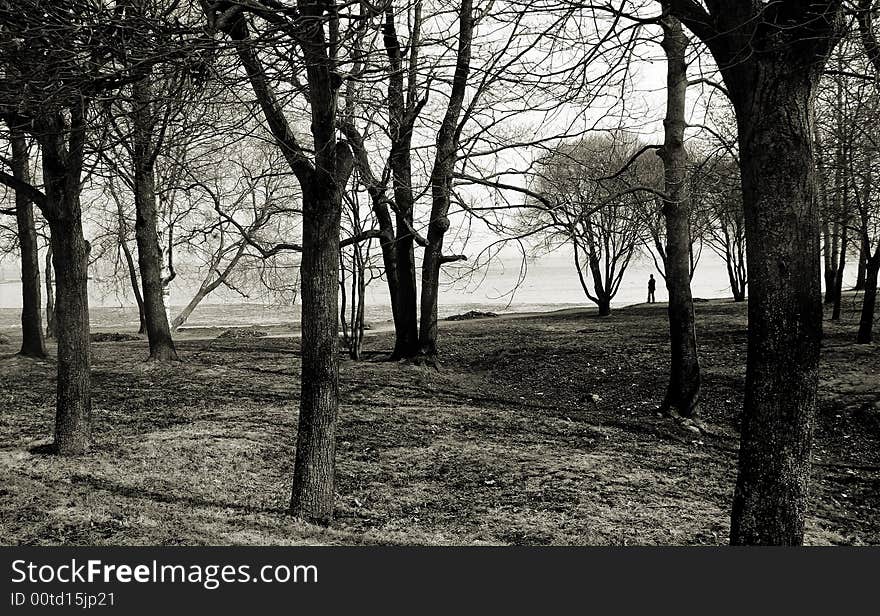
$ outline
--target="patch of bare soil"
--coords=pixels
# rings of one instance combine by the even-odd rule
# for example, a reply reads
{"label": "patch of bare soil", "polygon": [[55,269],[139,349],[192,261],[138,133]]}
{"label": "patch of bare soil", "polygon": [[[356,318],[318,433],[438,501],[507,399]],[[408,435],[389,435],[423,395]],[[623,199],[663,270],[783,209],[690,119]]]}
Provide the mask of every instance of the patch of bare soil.
{"label": "patch of bare soil", "polygon": [[268,335],[267,331],[253,327],[240,327],[238,328],[229,328],[217,337],[223,339],[248,338],[260,338]]}
{"label": "patch of bare soil", "polygon": [[[590,309],[442,324],[440,369],[383,361],[392,339],[386,331],[367,337],[367,361],[342,360],[336,521],[329,530],[296,523],[287,514],[299,389],[299,340],[291,338],[240,338],[179,341],[180,364],[144,364],[148,349],[143,341],[100,344],[94,347],[94,446],[87,456],[69,459],[44,454],[40,446],[51,442],[55,364],[0,355],[0,544],[298,544],[407,543],[428,544],[724,544],[735,472],[746,346],[746,306],[722,301],[697,305],[704,384],[701,424],[686,424],[657,416],[667,377],[667,329],[664,305],[631,307],[600,320]],[[855,315],[850,309],[840,324],[827,324],[816,432],[814,480],[806,541],[813,544],[880,544],[880,347],[854,345]]]}

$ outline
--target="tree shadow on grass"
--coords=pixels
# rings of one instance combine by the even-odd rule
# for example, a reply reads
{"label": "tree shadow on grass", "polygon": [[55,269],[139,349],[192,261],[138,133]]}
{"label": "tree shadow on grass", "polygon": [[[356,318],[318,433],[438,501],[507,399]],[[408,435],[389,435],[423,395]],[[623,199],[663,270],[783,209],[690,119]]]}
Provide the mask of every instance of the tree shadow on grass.
{"label": "tree shadow on grass", "polygon": [[86,484],[96,490],[100,490],[128,498],[144,500],[168,504],[183,504],[195,507],[200,507],[220,509],[231,509],[250,514],[263,514],[284,515],[290,512],[286,509],[271,507],[262,507],[243,504],[209,500],[190,495],[181,496],[118,483],[99,477],[88,475],[76,474],[70,479],[75,483]]}

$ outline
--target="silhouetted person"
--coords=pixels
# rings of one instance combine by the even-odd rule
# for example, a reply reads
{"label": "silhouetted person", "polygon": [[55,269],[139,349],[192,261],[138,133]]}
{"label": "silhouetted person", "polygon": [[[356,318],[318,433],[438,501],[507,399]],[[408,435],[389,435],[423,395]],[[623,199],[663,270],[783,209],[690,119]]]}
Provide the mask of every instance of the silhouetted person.
{"label": "silhouetted person", "polygon": [[655,303],[655,294],[656,282],[652,273],[649,278],[648,285],[648,303]]}

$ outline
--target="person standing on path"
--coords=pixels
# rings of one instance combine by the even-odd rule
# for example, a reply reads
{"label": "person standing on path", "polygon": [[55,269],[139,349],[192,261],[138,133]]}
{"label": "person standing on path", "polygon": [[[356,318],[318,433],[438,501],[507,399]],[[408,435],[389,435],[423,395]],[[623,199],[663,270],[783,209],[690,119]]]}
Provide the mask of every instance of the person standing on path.
{"label": "person standing on path", "polygon": [[648,303],[655,303],[655,294],[656,282],[652,273],[649,278],[648,285]]}

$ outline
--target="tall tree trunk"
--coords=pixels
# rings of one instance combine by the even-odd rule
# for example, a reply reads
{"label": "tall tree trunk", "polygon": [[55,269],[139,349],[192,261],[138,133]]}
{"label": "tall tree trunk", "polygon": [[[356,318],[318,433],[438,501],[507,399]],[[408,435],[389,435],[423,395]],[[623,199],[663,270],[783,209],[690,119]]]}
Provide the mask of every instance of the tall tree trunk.
{"label": "tall tree trunk", "polygon": [[51,339],[55,338],[56,326],[54,291],[53,257],[51,243],[47,250],[45,257],[45,285],[47,298],[46,305],[46,338]]}
{"label": "tall tree trunk", "polygon": [[302,364],[300,408],[290,512],[297,518],[323,525],[329,524],[333,516],[335,482],[335,432],[338,409],[338,298],[340,231],[342,196],[354,166],[353,151],[346,142],[337,140],[336,132],[338,76],[335,72],[336,29],[330,28],[330,40],[325,39],[323,27],[324,8],[303,3],[303,28],[300,34],[300,43],[306,63],[312,138],[315,152],[314,165],[296,164],[303,195],[303,248],[301,266],[302,319]]}
{"label": "tall tree trunk", "polygon": [[133,84],[133,143],[132,154],[134,170],[134,194],[136,214],[135,232],[138,249],[138,261],[143,291],[144,314],[150,351],[149,360],[166,361],[178,359],[170,329],[163,295],[162,264],[162,253],[158,239],[157,216],[153,161],[154,157],[152,132],[154,125],[151,108],[152,104],[151,88],[148,76]]}
{"label": "tall tree trunk", "polygon": [[237,54],[246,71],[269,128],[303,189],[303,246],[301,266],[302,326],[302,354],[301,395],[290,510],[295,517],[319,524],[329,524],[333,515],[335,460],[335,429],[338,404],[338,301],[340,230],[342,195],[354,165],[352,150],[347,143],[338,141],[336,136],[339,75],[335,72],[338,25],[331,17],[330,40],[325,35],[325,5],[301,2],[296,38],[305,60],[314,157],[314,165],[297,140],[269,83],[262,64],[249,40],[248,24],[239,7],[225,8],[226,13],[209,15],[235,42]]}
{"label": "tall tree trunk", "polygon": [[422,268],[421,308],[419,340],[420,354],[431,360],[437,355],[439,282],[441,266],[448,260],[443,254],[444,236],[450,225],[448,214],[450,203],[453,173],[458,149],[458,126],[470,70],[471,48],[474,27],[473,0],[463,0],[459,8],[459,29],[457,58],[450,97],[444,117],[437,135],[435,159],[430,180],[432,195],[432,206],[426,246],[424,253]]}
{"label": "tall tree trunk", "polygon": [[[414,82],[409,84],[409,91],[405,94],[403,56],[394,21],[394,8],[390,3],[385,10],[385,22],[383,28],[383,40],[390,67],[387,101],[391,147],[389,158],[394,195],[396,222],[395,251],[397,284],[392,302],[396,311],[395,326],[396,330],[395,345],[392,358],[397,359],[415,357],[419,352],[419,322],[413,227],[414,205],[411,155],[413,126],[421,106],[415,100]],[[413,18],[413,40],[409,43],[418,45],[421,15],[417,4]],[[409,71],[414,70],[412,58]]]}
{"label": "tall tree trunk", "polygon": [[[301,266],[302,328],[302,366],[301,393],[291,505],[294,516],[326,526],[332,520],[335,479],[335,430],[338,406],[338,319],[339,234],[341,215],[341,190],[338,186],[340,178],[329,178],[316,170],[313,184],[303,186],[303,248]],[[340,158],[347,152],[350,173],[350,152],[346,146],[336,148]],[[332,170],[342,163],[333,161]]]}
{"label": "tall tree trunk", "polygon": [[701,380],[695,330],[695,319],[690,280],[690,235],[689,231],[690,199],[688,188],[687,153],[684,146],[686,92],[688,83],[686,56],[688,41],[681,24],[676,18],[669,16],[662,20],[664,34],[663,45],[667,60],[667,110],[664,122],[665,140],[660,155],[664,163],[665,177],[665,195],[663,209],[666,225],[666,284],[669,295],[668,310],[671,358],[669,385],[661,408],[666,412],[675,412],[688,418],[698,412]]}
{"label": "tall tree trunk", "polygon": [[734,97],[738,120],[747,242],[747,263],[749,275],[749,326],[745,397],[740,452],[731,526],[731,544],[801,544],[803,539],[813,418],[816,399],[820,342],[822,334],[822,303],[819,266],[820,223],[813,153],[813,99],[817,76],[811,71],[794,71],[790,62],[766,55],[749,62],[743,82],[732,78],[728,85]]}
{"label": "tall tree trunk", "polygon": [[875,313],[878,281],[878,272],[880,272],[880,246],[879,244],[873,255],[868,261],[866,265],[866,271],[863,304],[860,319],[860,323],[857,338],[857,343],[862,344],[867,344],[872,342],[872,336]]}
{"label": "tall tree trunk", "polygon": [[[88,288],[87,289],[89,245],[83,237],[80,200],[82,160],[81,155],[81,143],[72,145],[70,152],[64,142],[63,132],[42,137],[43,153],[42,162],[46,199],[49,206],[45,214],[50,226],[52,251],[56,288],[55,292],[58,351],[55,448],[61,455],[74,455],[84,453],[88,449],[91,433],[90,357]],[[80,124],[76,132],[72,132],[70,141],[81,139],[83,129]],[[64,126],[60,120],[55,126]]]}
{"label": "tall tree trunk", "polygon": [[[19,355],[42,358],[46,356],[46,349],[42,328],[39,257],[32,200],[22,191],[15,191],[15,203],[18,238],[20,249],[22,292],[22,310],[21,314],[22,334],[22,344]],[[12,171],[15,178],[26,184],[30,184],[29,156],[27,144],[24,135],[14,129],[11,134],[12,154]]]}

